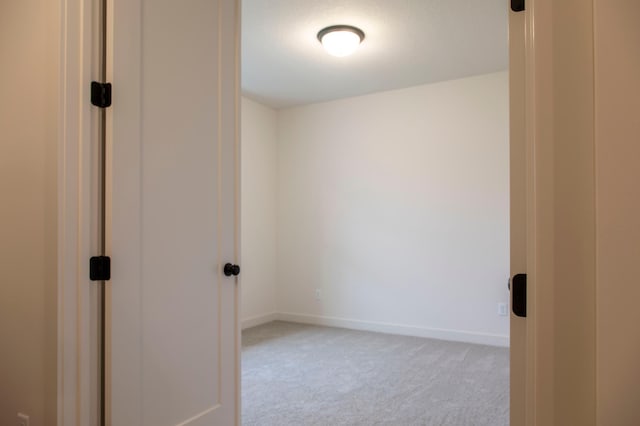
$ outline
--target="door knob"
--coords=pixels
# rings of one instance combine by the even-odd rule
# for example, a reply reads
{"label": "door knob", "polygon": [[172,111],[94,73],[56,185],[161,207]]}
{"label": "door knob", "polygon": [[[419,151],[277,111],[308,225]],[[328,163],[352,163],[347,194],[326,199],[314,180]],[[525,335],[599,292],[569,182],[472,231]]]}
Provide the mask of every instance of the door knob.
{"label": "door knob", "polygon": [[223,270],[225,276],[229,277],[230,276],[238,276],[240,272],[240,267],[237,265],[229,263],[225,263]]}

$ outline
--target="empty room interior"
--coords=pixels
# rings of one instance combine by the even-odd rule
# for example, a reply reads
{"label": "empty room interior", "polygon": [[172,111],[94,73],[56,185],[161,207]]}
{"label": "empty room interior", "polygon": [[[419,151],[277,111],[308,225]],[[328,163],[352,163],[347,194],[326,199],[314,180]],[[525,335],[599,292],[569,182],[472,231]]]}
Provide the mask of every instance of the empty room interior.
{"label": "empty room interior", "polygon": [[378,424],[409,425],[505,425],[509,423],[509,127],[508,18],[504,2],[351,0],[344,2],[325,0],[244,0],[242,12],[242,102],[241,106],[242,414],[244,425]]}

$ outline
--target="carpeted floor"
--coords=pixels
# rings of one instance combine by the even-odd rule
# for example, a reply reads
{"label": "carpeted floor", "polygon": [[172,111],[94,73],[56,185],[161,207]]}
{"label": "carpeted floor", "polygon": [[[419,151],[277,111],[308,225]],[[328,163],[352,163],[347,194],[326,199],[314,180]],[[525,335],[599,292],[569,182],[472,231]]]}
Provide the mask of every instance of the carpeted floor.
{"label": "carpeted floor", "polygon": [[500,426],[509,424],[509,350],[503,348],[299,324],[278,321],[245,330],[242,337],[242,413],[244,426],[379,425],[408,426],[426,425],[467,426]]}

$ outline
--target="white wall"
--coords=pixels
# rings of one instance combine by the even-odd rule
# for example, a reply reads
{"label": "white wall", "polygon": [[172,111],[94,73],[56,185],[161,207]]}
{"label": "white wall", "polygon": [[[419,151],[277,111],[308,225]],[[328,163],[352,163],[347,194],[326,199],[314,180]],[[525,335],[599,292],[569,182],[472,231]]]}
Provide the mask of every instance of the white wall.
{"label": "white wall", "polygon": [[243,97],[242,102],[242,134],[241,155],[242,159],[241,182],[241,260],[242,314],[243,326],[249,326],[272,318],[276,308],[276,167],[276,111]]}
{"label": "white wall", "polygon": [[640,193],[638,186],[640,175],[638,164],[640,157],[640,81],[640,51],[637,46],[640,39],[640,2],[621,0],[595,0],[594,5],[595,43],[596,215],[596,341],[597,425],[640,425],[640,393],[638,387],[640,380],[640,334],[637,329],[640,319],[638,304],[640,289],[637,266],[640,258]]}
{"label": "white wall", "polygon": [[15,425],[18,410],[29,415],[33,426],[56,424],[57,318],[56,258],[57,208],[57,126],[59,42],[59,3],[43,0],[23,1],[5,1],[0,4],[0,56],[2,60],[0,71],[0,227],[0,425]]}
{"label": "white wall", "polygon": [[[278,111],[278,310],[282,318],[454,339],[502,344],[508,343],[508,317],[497,316],[497,303],[508,301],[509,249],[508,74],[504,72]],[[315,289],[321,289],[322,301],[314,300]]]}

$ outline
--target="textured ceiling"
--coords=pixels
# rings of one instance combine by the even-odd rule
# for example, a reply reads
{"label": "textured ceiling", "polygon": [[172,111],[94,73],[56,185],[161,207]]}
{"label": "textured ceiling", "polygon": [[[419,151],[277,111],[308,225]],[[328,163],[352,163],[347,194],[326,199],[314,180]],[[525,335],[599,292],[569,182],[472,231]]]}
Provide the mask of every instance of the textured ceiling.
{"label": "textured ceiling", "polygon": [[[242,21],[242,88],[244,94],[258,101],[276,108],[293,106],[487,73],[506,69],[508,65],[508,2],[504,0],[243,0]],[[360,27],[367,35],[355,55],[343,58],[332,57],[325,52],[316,37],[318,31],[328,25],[345,24]]]}

